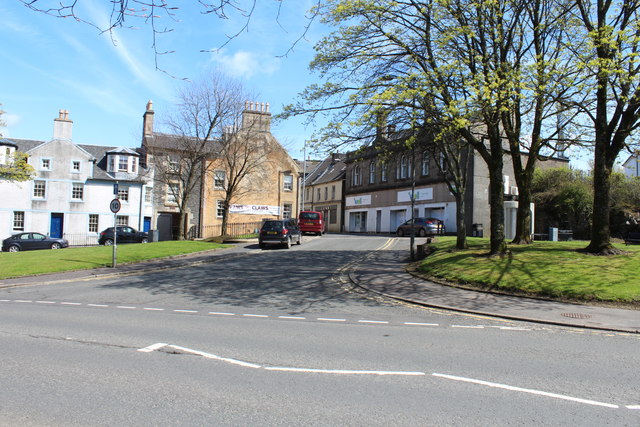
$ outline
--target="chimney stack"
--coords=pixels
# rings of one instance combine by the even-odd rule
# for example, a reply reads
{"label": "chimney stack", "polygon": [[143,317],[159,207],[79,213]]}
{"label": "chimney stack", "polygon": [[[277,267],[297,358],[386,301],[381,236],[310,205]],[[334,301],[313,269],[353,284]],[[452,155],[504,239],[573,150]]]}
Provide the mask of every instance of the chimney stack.
{"label": "chimney stack", "polygon": [[269,111],[269,103],[265,103],[246,101],[245,104],[245,109],[242,115],[242,128],[253,131],[262,132],[270,132],[271,113]]}
{"label": "chimney stack", "polygon": [[65,140],[72,141],[72,128],[73,122],[69,118],[69,110],[59,110],[59,117],[54,119],[54,125],[53,140]]}
{"label": "chimney stack", "polygon": [[143,138],[153,136],[154,128],[154,116],[153,105],[150,99],[147,104],[145,113],[143,115]]}

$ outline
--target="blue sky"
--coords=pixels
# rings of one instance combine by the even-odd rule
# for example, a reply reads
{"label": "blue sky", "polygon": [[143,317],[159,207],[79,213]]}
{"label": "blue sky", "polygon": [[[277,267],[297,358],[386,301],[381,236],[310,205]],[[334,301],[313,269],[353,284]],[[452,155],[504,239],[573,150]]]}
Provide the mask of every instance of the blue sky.
{"label": "blue sky", "polygon": [[[170,112],[183,81],[156,69],[151,28],[140,20],[130,19],[127,23],[137,28],[117,28],[112,35],[102,34],[95,28],[73,20],[56,18],[29,10],[16,0],[4,0],[0,6],[3,23],[0,28],[2,78],[0,82],[0,99],[7,127],[0,130],[6,137],[49,141],[53,132],[53,120],[61,109],[68,110],[73,121],[73,141],[82,144],[135,147],[140,145],[142,118],[148,99],[153,101],[157,122]],[[236,33],[244,22],[237,16],[225,21],[211,15],[201,15],[197,1],[179,2],[175,4],[190,4],[177,11],[176,22],[163,16],[161,25],[173,28],[171,33],[157,36],[158,50],[176,52],[158,57],[159,67],[176,77],[195,80],[217,67],[242,80],[246,87],[257,95],[255,101],[270,103],[272,113],[279,113],[284,105],[294,102],[298,93],[315,80],[307,68],[313,57],[313,45],[320,37],[317,23],[286,57],[282,57],[302,33],[305,13],[314,1],[294,0],[285,1],[278,17],[278,2],[261,0],[247,30],[218,51],[203,53],[202,50],[216,50],[227,41],[226,35]],[[294,158],[301,158],[304,141],[310,138],[314,129],[303,126],[303,119],[294,119],[273,125],[272,131]],[[80,0],[79,16],[96,23],[106,22],[108,15],[107,2],[103,0]]]}

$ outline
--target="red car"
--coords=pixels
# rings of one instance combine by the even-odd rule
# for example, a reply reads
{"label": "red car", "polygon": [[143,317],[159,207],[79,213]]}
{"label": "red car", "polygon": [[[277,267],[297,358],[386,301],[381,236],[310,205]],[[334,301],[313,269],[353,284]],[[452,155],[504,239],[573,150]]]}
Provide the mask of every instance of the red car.
{"label": "red car", "polygon": [[316,211],[301,211],[298,218],[298,224],[300,229],[302,233],[314,233],[317,235],[321,235],[325,233],[326,229],[326,224],[323,217],[323,213]]}

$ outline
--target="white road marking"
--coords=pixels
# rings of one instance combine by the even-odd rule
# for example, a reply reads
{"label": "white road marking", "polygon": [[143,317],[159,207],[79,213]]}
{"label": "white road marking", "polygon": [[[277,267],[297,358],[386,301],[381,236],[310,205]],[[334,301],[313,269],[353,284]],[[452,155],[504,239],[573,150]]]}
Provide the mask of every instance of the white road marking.
{"label": "white road marking", "polygon": [[346,322],[346,319],[330,318],[317,318],[318,321],[322,321],[339,322]]}
{"label": "white road marking", "polygon": [[389,322],[388,321],[384,321],[366,320],[358,320],[358,323],[362,323],[379,324],[389,324]]}
{"label": "white road marking", "polygon": [[162,311],[166,310],[162,308],[157,308],[145,307],[147,308],[143,308],[143,310],[154,311]]}
{"label": "white road marking", "polygon": [[626,406],[627,409],[634,410],[640,410],[640,405],[630,405]]}
{"label": "white road marking", "polygon": [[388,375],[411,376],[423,376],[427,374],[423,372],[397,371],[386,371],[364,370],[343,370],[321,369],[302,368],[284,367],[266,367],[263,369],[270,371],[292,372],[309,373],[337,374],[342,375],[381,375],[379,376]]}
{"label": "white road marking", "polygon": [[122,309],[136,309],[136,307],[132,306],[117,306],[117,308]]}
{"label": "white road marking", "polygon": [[220,312],[210,312],[207,314],[214,315],[230,316],[234,316],[235,314],[236,313]]}
{"label": "white road marking", "polygon": [[305,317],[297,316],[278,316],[278,318],[283,319],[301,320],[305,320],[306,319]]}
{"label": "white road marking", "polygon": [[485,327],[481,325],[453,325],[450,327],[455,328],[461,328],[478,329],[482,329]]}
{"label": "white road marking", "polygon": [[252,314],[244,314],[241,316],[248,317],[263,318],[267,318],[270,317],[266,315]]}
{"label": "white road marking", "polygon": [[11,302],[11,300],[5,299],[1,299],[0,302]]}
{"label": "white road marking", "polygon": [[405,325],[418,326],[439,326],[439,324],[435,323],[428,323],[410,322],[404,322]]}
{"label": "white road marking", "polygon": [[617,405],[611,404],[585,399],[564,395],[536,390],[517,387],[496,383],[462,377],[443,374],[433,373],[432,376],[458,381],[482,385],[494,388],[498,388],[506,390],[526,393],[560,399],[597,406],[601,406],[615,409],[620,407]]}
{"label": "white road marking", "polygon": [[141,349],[138,349],[139,352],[151,352],[161,348],[168,345],[169,344],[163,343],[157,343]]}
{"label": "white road marking", "polygon": [[62,302],[59,304],[64,305],[78,306],[83,304],[80,303],[68,302]]}
{"label": "white road marking", "polygon": [[222,357],[208,353],[179,346],[173,345],[169,345],[169,347],[185,352],[195,354],[206,358],[211,359],[222,361],[233,364],[251,368],[259,368],[262,366],[248,362],[237,360],[235,359]]}
{"label": "white road marking", "polygon": [[109,307],[109,305],[103,304],[87,304],[87,306],[94,307]]}
{"label": "white road marking", "polygon": [[41,304],[56,304],[56,302],[54,301],[36,301],[36,303]]}
{"label": "white road marking", "polygon": [[30,300],[16,300],[13,302],[22,303],[32,303],[32,301]]}
{"label": "white road marking", "polygon": [[173,310],[174,312],[187,313],[198,313],[198,311],[194,310],[188,310],[177,309]]}

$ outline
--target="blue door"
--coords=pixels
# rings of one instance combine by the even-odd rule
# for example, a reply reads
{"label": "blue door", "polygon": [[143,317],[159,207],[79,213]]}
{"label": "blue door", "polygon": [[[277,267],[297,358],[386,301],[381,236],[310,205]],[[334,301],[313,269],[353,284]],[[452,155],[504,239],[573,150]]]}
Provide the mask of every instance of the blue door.
{"label": "blue door", "polygon": [[141,231],[148,232],[150,231],[151,219],[150,217],[144,217],[143,224],[143,230]]}
{"label": "blue door", "polygon": [[49,233],[50,237],[58,238],[62,238],[63,230],[63,218],[64,214],[60,213],[51,213],[50,233]]}

